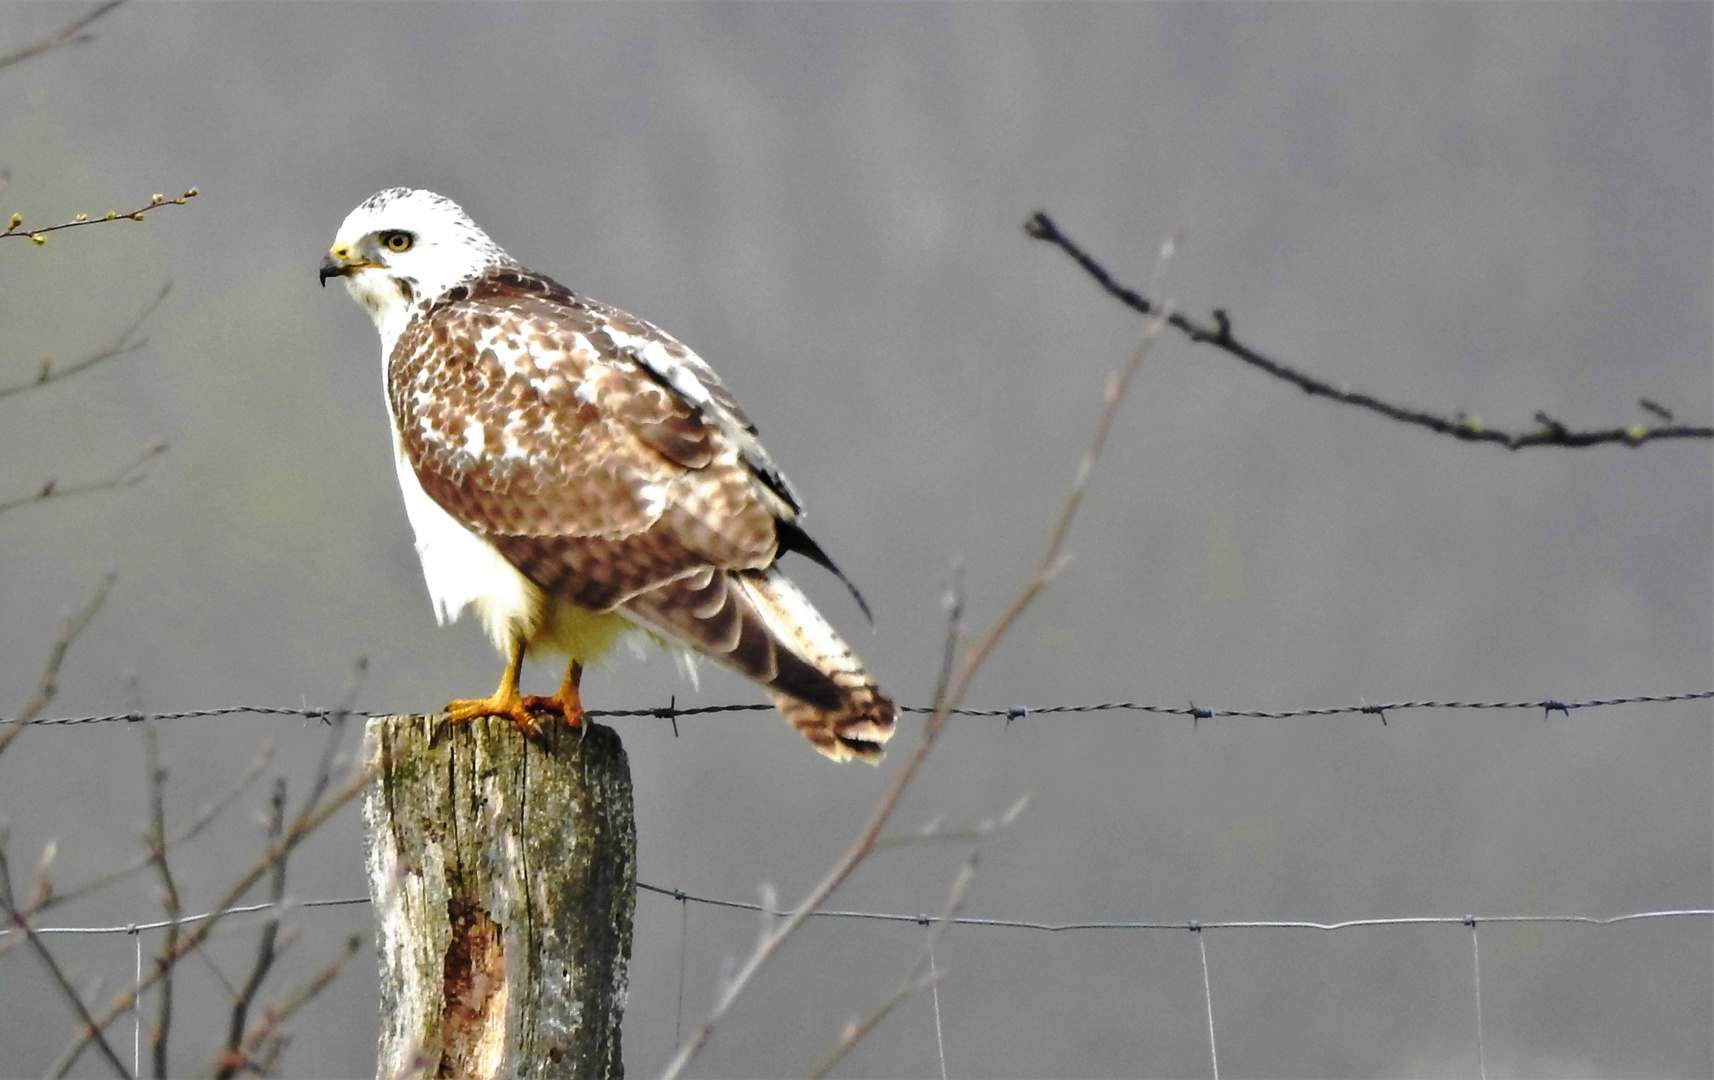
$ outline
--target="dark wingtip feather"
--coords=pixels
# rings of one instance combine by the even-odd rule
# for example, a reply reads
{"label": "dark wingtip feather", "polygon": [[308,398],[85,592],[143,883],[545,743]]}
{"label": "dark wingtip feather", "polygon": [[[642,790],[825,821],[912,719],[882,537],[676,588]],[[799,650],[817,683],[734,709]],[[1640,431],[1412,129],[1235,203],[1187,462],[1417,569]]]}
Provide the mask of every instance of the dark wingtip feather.
{"label": "dark wingtip feather", "polygon": [[776,534],[780,551],[800,554],[832,573],[848,590],[870,625],[874,625],[873,615],[865,599],[855,585],[840,569],[817,543],[797,523],[781,519],[776,522]]}

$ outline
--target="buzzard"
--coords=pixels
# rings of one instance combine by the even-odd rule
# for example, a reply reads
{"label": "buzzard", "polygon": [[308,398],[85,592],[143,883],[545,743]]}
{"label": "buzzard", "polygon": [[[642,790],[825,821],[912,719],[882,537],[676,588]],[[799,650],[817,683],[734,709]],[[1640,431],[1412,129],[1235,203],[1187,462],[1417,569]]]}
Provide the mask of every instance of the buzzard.
{"label": "buzzard", "polygon": [[[372,195],[347,216],[319,270],[322,283],[337,276],[370,313],[380,333],[398,477],[436,617],[443,625],[473,605],[507,664],[491,696],[449,703],[450,722],[502,715],[534,735],[543,710],[580,724],[582,669],[632,631],[711,658],[762,684],[783,716],[830,759],[877,761],[894,727],[895,709],[855,654],[777,565],[783,553],[797,552],[845,578],[799,524],[803,506],[728,389],[703,359],[653,324],[569,290],[513,260],[453,202],[429,191],[393,188]],[[520,665],[530,653],[563,653],[570,658],[563,684],[551,698],[521,695]]]}

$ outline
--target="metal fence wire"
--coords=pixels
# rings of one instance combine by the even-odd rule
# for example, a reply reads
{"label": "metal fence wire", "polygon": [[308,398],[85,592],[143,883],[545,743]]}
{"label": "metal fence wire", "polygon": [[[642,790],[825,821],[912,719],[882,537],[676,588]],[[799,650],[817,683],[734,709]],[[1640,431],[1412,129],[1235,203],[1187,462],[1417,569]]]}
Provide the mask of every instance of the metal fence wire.
{"label": "metal fence wire", "polygon": [[[1551,913],[1453,914],[1362,918],[1327,921],[1296,919],[1216,920],[1097,920],[1052,923],[1044,920],[825,908],[812,913],[814,918],[867,921],[932,928],[940,923],[979,930],[1063,934],[1089,931],[1190,932],[1196,943],[1201,982],[1197,996],[1204,1002],[1210,1073],[1219,1078],[1217,1006],[1220,989],[1208,972],[1208,936],[1236,932],[1340,931],[1430,926],[1468,927],[1470,948],[1471,1035],[1479,1072],[1486,1080],[1487,1062],[1479,931],[1486,924],[1574,924],[1606,929],[1646,921],[1714,919],[1714,907],[1632,911],[1610,915]],[[1119,702],[955,709],[954,715],[1011,722],[1037,717],[1110,712],[1135,712],[1189,718],[1194,722],[1227,718],[1270,720],[1348,715],[1374,716],[1384,724],[1389,714],[1415,710],[1530,710],[1550,716],[1588,709],[1714,699],[1714,691],[1575,700],[1549,699],[1522,701],[1409,701],[1296,709],[1245,710]],[[370,897],[358,896],[243,905],[170,919],[140,920],[108,925],[34,926],[36,935],[103,935],[132,937],[140,980],[146,933],[232,915],[258,915],[278,920],[291,911],[367,905]],[[228,706],[175,712],[123,713],[27,720],[38,727],[181,719],[246,714],[328,720],[336,715],[370,717],[392,714],[306,707]],[[710,896],[638,881],[640,892],[679,904],[685,913],[693,906],[787,918],[794,913],[757,903]],[[588,711],[593,718],[641,717],[668,720],[772,709],[765,704],[731,704],[678,708],[675,700],[665,708]],[[946,1068],[937,983],[929,984],[943,1079]],[[678,1007],[682,1025],[688,923],[681,923]],[[142,1022],[140,1012],[133,1022],[134,1067],[141,1068]],[[934,711],[921,706],[904,706],[901,711],[921,714]],[[0,927],[0,943],[21,930]],[[26,722],[0,719],[0,725]]]}
{"label": "metal fence wire", "polygon": [[[1714,690],[1672,694],[1653,694],[1581,700],[1545,699],[1521,701],[1445,701],[1429,700],[1272,710],[1205,708],[1192,704],[1173,706],[1124,701],[1086,704],[951,709],[950,715],[1012,721],[1044,716],[1109,712],[1135,712],[1188,718],[1194,721],[1218,719],[1288,719],[1370,714],[1386,724],[1388,714],[1416,710],[1524,710],[1569,716],[1573,711],[1636,704],[1653,704],[1714,699]],[[371,718],[395,714],[348,709],[235,705],[214,708],[160,712],[130,712],[24,720],[0,718],[0,724],[56,726],[216,717],[243,714],[291,716],[309,719],[327,719],[337,715]],[[771,703],[737,703],[678,708],[675,701],[664,707],[621,709],[590,709],[585,714],[594,719],[649,717],[671,721],[725,713],[773,710]],[[901,712],[927,715],[936,711],[929,706],[900,706]]]}
{"label": "metal fence wire", "polygon": [[[1486,924],[1576,924],[1605,928],[1646,921],[1714,918],[1714,907],[1630,912],[1607,916],[1568,914],[1519,914],[1376,917],[1326,922],[1306,920],[1097,920],[1055,923],[1036,920],[954,916],[943,921],[954,926],[1021,932],[1070,933],[1084,931],[1189,931],[1194,935],[1199,960],[1211,1075],[1219,1077],[1216,1013],[1217,988],[1209,975],[1208,934],[1241,931],[1339,931],[1361,929],[1391,929],[1431,925],[1468,927],[1470,937],[1473,1034],[1480,1075],[1486,1079],[1486,1057],[1478,928]],[[262,914],[274,919],[296,909],[322,909],[370,904],[368,896],[301,901],[288,898],[280,903],[252,904],[179,917],[99,926],[37,926],[33,931],[40,935],[120,935],[133,937],[137,972],[140,980],[145,958],[143,934],[177,924],[182,927],[220,916]],[[788,918],[792,910],[775,910],[759,903],[704,896],[678,889],[637,882],[639,891],[687,906],[692,905]],[[920,913],[825,909],[812,913],[814,918],[873,921],[933,928],[943,917]],[[933,1009],[943,1078],[946,1074],[944,1041],[940,1036],[938,982],[928,987]],[[138,1011],[133,1018],[133,1072],[140,1076],[143,1019]],[[682,1022],[687,943],[681,935],[679,964],[678,1021]],[[19,931],[0,928],[0,940]]]}

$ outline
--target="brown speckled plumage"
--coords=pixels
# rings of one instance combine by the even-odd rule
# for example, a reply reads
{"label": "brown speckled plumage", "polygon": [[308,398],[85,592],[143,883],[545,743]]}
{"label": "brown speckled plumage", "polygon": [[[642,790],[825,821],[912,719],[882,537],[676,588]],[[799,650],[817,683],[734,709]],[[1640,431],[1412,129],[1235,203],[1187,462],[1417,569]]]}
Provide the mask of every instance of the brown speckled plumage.
{"label": "brown speckled plumage", "polygon": [[488,542],[539,589],[584,608],[621,614],[642,627],[708,655],[767,686],[781,711],[820,751],[837,758],[877,758],[894,725],[894,709],[854,654],[777,569],[783,523],[796,523],[798,500],[754,438],[754,429],[709,367],[674,339],[642,320],[571,292],[547,278],[508,264],[494,267],[417,306],[387,359],[387,390],[404,454],[427,495],[468,531]]}

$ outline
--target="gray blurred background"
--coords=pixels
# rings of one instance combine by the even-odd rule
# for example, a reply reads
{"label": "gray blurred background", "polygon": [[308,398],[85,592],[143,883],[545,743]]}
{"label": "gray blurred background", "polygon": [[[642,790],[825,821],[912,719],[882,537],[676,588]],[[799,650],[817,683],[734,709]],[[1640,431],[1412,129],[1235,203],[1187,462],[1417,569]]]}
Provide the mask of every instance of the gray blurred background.
{"label": "gray blurred background", "polygon": [[[1133,285],[1149,286],[1162,238],[1183,231],[1159,290],[1198,315],[1225,306],[1246,342],[1331,380],[1407,404],[1525,429],[1538,409],[1579,427],[1649,423],[1640,396],[1707,424],[1713,397],[1711,19],[1707,5],[492,6],[134,5],[93,25],[97,38],[0,71],[0,210],[42,224],[200,187],[191,205],[0,248],[3,383],[106,344],[170,278],[147,348],[42,391],[0,402],[0,497],[111,475],[157,439],[173,443],[138,486],[35,505],[0,516],[0,715],[14,715],[33,690],[61,616],[114,564],[119,584],[68,660],[50,716],[88,715],[144,707],[334,704],[367,656],[358,708],[418,712],[491,689],[501,663],[474,624],[435,628],[393,476],[375,330],[342,290],[316,288],[316,264],[348,210],[379,187],[421,185],[451,196],[522,262],[665,326],[720,369],[809,503],[811,531],[866,591],[878,618],[872,636],[837,584],[803,564],[798,576],[902,703],[925,703],[937,672],[948,569],[962,559],[973,627],[996,615],[1036,558],[1101,398],[1143,325],[1020,224],[1041,208]],[[1276,709],[1412,699],[1570,699],[1706,689],[1714,682],[1709,444],[1516,452],[1464,444],[1318,400],[1170,335],[1146,361],[1069,543],[1077,558],[993,658],[970,705],[1124,702]],[[900,826],[972,824],[1032,793],[1029,812],[986,844],[966,914],[1051,921],[1590,915],[1711,905],[1711,709],[1703,702],[1573,712],[1401,712],[1387,718],[1190,721],[1129,712],[955,722],[901,811]],[[1478,1069],[1469,930],[1223,931],[1204,936],[1223,1076],[1459,1076]],[[1210,1050],[1196,937],[1175,931],[1041,933],[958,927],[937,946],[946,1067],[957,1076],[1207,1075]],[[921,727],[910,717],[881,771],[825,763],[770,713],[618,722],[635,770],[642,881],[711,897],[796,901],[834,861]],[[1493,1076],[1709,1076],[1714,936],[1706,917],[1612,926],[1485,926],[1480,931],[1485,1063]],[[904,975],[923,942],[915,925],[812,923],[734,1012],[693,1071],[722,1077],[799,1073]],[[134,856],[147,801],[138,728],[112,724],[29,730],[0,761],[0,805],[17,865],[57,838],[62,884]],[[757,932],[753,916],[640,896],[625,1056],[634,1075],[654,1074],[701,1015]],[[323,730],[300,719],[241,716],[162,723],[169,820],[188,821],[269,741],[295,796],[306,788]],[[368,950],[294,1022],[287,1074],[356,1077],[373,1069],[376,979]],[[0,1073],[40,1072],[74,1025],[31,957],[0,955]],[[756,688],[712,670],[693,691],[666,660],[619,655],[584,681],[591,708],[762,701]],[[835,897],[835,907],[937,912],[964,850],[946,845],[878,855]],[[186,909],[202,910],[261,848],[262,788],[178,859]],[[932,1002],[908,1001],[840,1067],[844,1076],[939,1073]],[[363,894],[360,822],[345,811],[291,862],[290,893],[301,900]],[[224,1024],[225,992],[196,960],[182,969],[174,1070],[200,1070]],[[265,999],[322,965],[367,910],[294,912],[298,933]],[[107,999],[132,978],[133,938],[56,939],[60,959]],[[53,915],[60,925],[158,918],[155,882],[142,876]],[[82,9],[14,4],[0,10],[0,52],[47,35]],[[247,971],[256,925],[233,922],[209,951],[231,980]]]}

